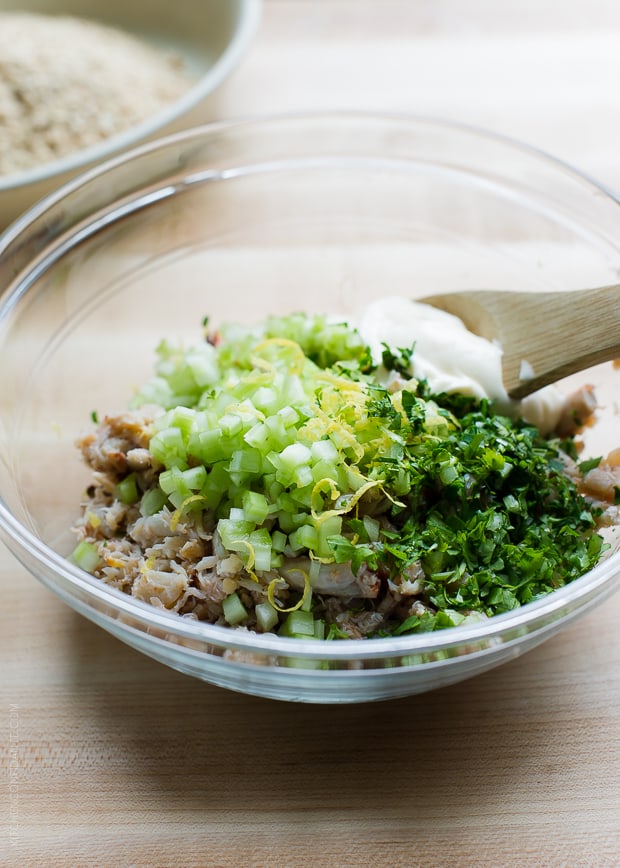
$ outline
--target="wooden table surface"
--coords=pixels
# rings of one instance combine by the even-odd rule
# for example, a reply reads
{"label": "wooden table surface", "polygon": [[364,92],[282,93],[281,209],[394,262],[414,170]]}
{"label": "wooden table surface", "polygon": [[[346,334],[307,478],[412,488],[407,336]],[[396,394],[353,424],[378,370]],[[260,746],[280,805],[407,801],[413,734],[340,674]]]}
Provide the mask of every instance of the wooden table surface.
{"label": "wooden table surface", "polygon": [[[129,649],[64,606],[1,549],[0,558],[1,739],[0,864],[54,866],[620,866],[620,593],[532,653],[474,680],[422,696],[362,706],[324,707],[287,704],[234,694],[175,673]],[[246,59],[213,100],[213,116],[232,117],[310,109],[394,110],[450,118],[492,128],[550,151],[620,191],[620,6],[616,0],[468,0],[267,0],[259,33]]]}

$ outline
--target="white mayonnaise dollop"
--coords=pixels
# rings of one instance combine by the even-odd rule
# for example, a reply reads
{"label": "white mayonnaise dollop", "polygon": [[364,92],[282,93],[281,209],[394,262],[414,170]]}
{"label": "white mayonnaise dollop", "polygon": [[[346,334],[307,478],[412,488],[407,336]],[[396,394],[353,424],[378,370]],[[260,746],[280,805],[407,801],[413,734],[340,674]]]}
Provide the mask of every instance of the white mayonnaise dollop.
{"label": "white mayonnaise dollop", "polygon": [[415,344],[411,368],[412,377],[427,380],[432,390],[438,392],[458,392],[478,398],[487,398],[496,402],[500,412],[518,412],[529,422],[545,432],[554,430],[562,411],[563,397],[553,385],[540,390],[518,404],[510,400],[503,385],[501,365],[502,350],[499,345],[469,331],[458,317],[430,306],[401,297],[386,297],[370,304],[363,310],[357,328],[370,348],[376,363],[380,363],[384,343],[391,347],[408,349]]}

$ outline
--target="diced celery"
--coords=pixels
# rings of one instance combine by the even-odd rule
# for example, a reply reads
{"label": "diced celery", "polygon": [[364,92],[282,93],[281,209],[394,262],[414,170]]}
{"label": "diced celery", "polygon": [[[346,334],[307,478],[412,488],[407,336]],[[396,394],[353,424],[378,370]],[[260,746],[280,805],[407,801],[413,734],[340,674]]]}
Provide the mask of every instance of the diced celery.
{"label": "diced celery", "polygon": [[[315,585],[318,579],[320,571],[321,565],[319,561],[315,559],[311,559],[308,574],[309,583],[311,588]],[[309,599],[311,599],[311,592],[308,596]]]}
{"label": "diced celery", "polygon": [[[299,469],[309,464],[311,457],[310,450],[303,443],[292,443],[285,447],[280,453],[272,452],[266,456],[275,469],[277,481],[286,486],[293,484],[300,484],[295,480],[299,478],[303,485],[308,483],[303,481],[307,474]],[[308,473],[308,482],[312,480],[311,472]]]}
{"label": "diced celery", "polygon": [[176,398],[170,385],[164,377],[159,376],[155,376],[137,393],[131,402],[130,406],[134,407],[146,404],[151,404],[165,408],[171,407],[177,404]]}
{"label": "diced celery", "polygon": [[213,464],[221,460],[229,457],[234,446],[233,442],[222,437],[222,432],[217,429],[213,429],[193,433],[188,442],[188,452],[206,464]]}
{"label": "diced celery", "polygon": [[136,502],[139,498],[135,473],[131,473],[117,484],[115,488],[115,496],[118,500],[127,505],[130,505]]}
{"label": "diced celery", "polygon": [[170,470],[162,472],[159,477],[159,484],[162,490],[168,497],[172,504],[177,508],[181,507],[183,503],[192,493],[185,483],[183,476],[183,471],[178,468],[173,466]]}
{"label": "diced celery", "polygon": [[140,505],[140,512],[142,516],[148,516],[153,515],[159,512],[167,501],[167,498],[164,492],[160,489],[150,489],[143,494]]}
{"label": "diced celery", "polygon": [[255,406],[265,412],[271,412],[276,407],[278,400],[278,396],[274,389],[265,387],[259,387],[255,392],[253,398],[253,402]]}
{"label": "diced celery", "polygon": [[251,521],[258,525],[263,523],[269,513],[269,505],[266,496],[259,492],[248,490],[243,494],[243,513],[246,520]]}
{"label": "diced celery", "polygon": [[[245,428],[249,427],[252,424],[262,415],[258,412],[249,398],[245,397],[244,399],[234,404],[234,412],[239,415]],[[246,390],[248,394],[252,394],[252,388],[250,385]]]}
{"label": "diced celery", "polygon": [[283,449],[290,441],[290,428],[287,430],[283,416],[279,413],[267,417],[264,422],[264,427],[267,429],[271,446],[273,450]]}
{"label": "diced celery", "polygon": [[345,450],[351,446],[351,436],[348,430],[344,426],[332,428],[334,429],[330,431],[330,438],[334,445],[338,451]]}
{"label": "diced celery", "polygon": [[342,516],[336,515],[331,515],[320,522],[318,526],[318,536],[315,550],[318,557],[328,557],[333,554],[332,550],[328,542],[329,538],[341,534],[342,530]]}
{"label": "diced celery", "polygon": [[[294,512],[283,507],[278,515],[278,519],[281,530],[285,533],[289,534],[307,521],[309,516],[304,512]],[[292,508],[295,508],[294,503]]]}
{"label": "diced celery", "polygon": [[184,440],[189,434],[193,427],[195,419],[195,412],[194,410],[184,406],[177,406],[170,413],[170,427],[178,428],[184,436]]}
{"label": "diced celery", "polygon": [[408,493],[410,489],[410,480],[408,475],[404,470],[400,470],[392,477],[391,486],[393,493],[397,495],[403,495]]}
{"label": "diced celery", "polygon": [[296,468],[295,469],[292,475],[292,479],[299,489],[310,485],[314,481],[311,468],[307,465],[303,465]]}
{"label": "diced celery", "polygon": [[317,530],[312,526],[308,524],[304,524],[289,535],[289,541],[291,546],[296,549],[307,549],[316,550],[318,542],[318,537]]}
{"label": "diced celery", "polygon": [[280,453],[280,457],[283,467],[293,469],[305,464],[309,464],[311,459],[311,452],[308,447],[301,443],[293,443],[288,446]]}
{"label": "diced celery", "polygon": [[264,632],[271,631],[274,626],[278,623],[278,614],[276,610],[268,601],[256,605],[255,609],[258,627]]}
{"label": "diced celery", "polygon": [[297,509],[302,508],[305,512],[309,512],[311,510],[312,502],[312,496],[313,484],[304,486],[303,488],[292,488],[290,492],[290,497]]}
{"label": "diced celery", "polygon": [[277,503],[279,510],[285,513],[293,513],[297,511],[298,505],[293,499],[290,493],[284,490],[280,494],[278,498]]}
{"label": "diced celery", "polygon": [[236,451],[231,457],[229,467],[230,474],[237,473],[256,474],[260,472],[261,468],[261,457],[260,452],[256,449],[250,447]]}
{"label": "diced celery", "polygon": [[185,393],[197,392],[197,385],[191,369],[187,364],[186,354],[182,359],[180,364],[175,364],[171,358],[168,365],[162,365],[160,370],[166,373],[168,380],[175,391],[180,394]]}
{"label": "diced celery", "polygon": [[183,468],[187,467],[187,455],[182,431],[176,427],[170,427],[163,430],[156,432],[151,439],[149,448],[154,457],[167,467],[179,467]]}
{"label": "diced celery", "polygon": [[296,424],[299,420],[299,415],[295,409],[289,405],[284,406],[279,410],[277,414],[282,420],[286,428]]}
{"label": "diced celery", "polygon": [[317,619],[314,623],[314,635],[316,639],[321,640],[325,639],[325,621],[321,619]]}
{"label": "diced celery", "polygon": [[315,633],[314,620],[312,613],[298,608],[297,610],[290,612],[281,627],[279,633],[281,636],[305,638],[314,638]]}
{"label": "diced celery", "polygon": [[205,341],[197,347],[193,348],[188,352],[186,357],[188,366],[197,385],[203,389],[207,386],[216,384],[220,375],[218,368],[215,347]]}
{"label": "diced celery", "polygon": [[176,491],[181,483],[182,477],[182,470],[176,467],[173,467],[168,470],[162,472],[159,477],[159,483],[161,488],[166,494],[170,494]]}
{"label": "diced celery", "polygon": [[302,405],[307,401],[305,390],[302,382],[299,376],[295,375],[290,375],[283,381],[282,392],[282,397],[287,405]]}
{"label": "diced celery", "polygon": [[[277,502],[285,487],[275,479],[275,474],[270,474],[263,477],[265,484],[266,492],[276,511],[279,509]],[[274,511],[273,507],[270,512]]]}
{"label": "diced celery", "polygon": [[261,422],[257,422],[244,434],[243,439],[248,445],[257,449],[260,451],[264,451],[268,449],[270,442],[270,432],[267,426]]}
{"label": "diced celery", "polygon": [[288,484],[287,482],[281,480],[280,477],[282,474],[282,463],[280,457],[280,453],[274,450],[266,454],[266,460],[270,463],[272,467],[275,472],[274,475],[277,481],[281,482],[282,486]]}
{"label": "diced celery", "polygon": [[189,490],[194,491],[199,491],[206,482],[207,473],[206,468],[202,465],[197,465],[182,472],[183,481]]}
{"label": "diced celery", "polygon": [[368,482],[367,478],[362,474],[357,466],[348,466],[343,468],[346,475],[346,487],[352,491],[356,491]]}
{"label": "diced celery", "polygon": [[232,551],[248,552],[247,545],[240,543],[245,543],[255,526],[253,522],[224,518],[219,520],[217,527],[224,547]]}
{"label": "diced celery", "polygon": [[[313,596],[312,592],[311,587],[307,585],[305,589],[301,604],[300,609],[307,612],[311,611],[313,606]],[[308,575],[308,581],[311,585],[311,579]],[[315,564],[315,561],[311,562]]]}
{"label": "diced celery", "polygon": [[74,563],[86,572],[93,572],[101,562],[101,560],[97,546],[93,543],[82,540],[77,545],[72,552],[71,559]]}
{"label": "diced celery", "polygon": [[222,603],[224,617],[228,624],[232,626],[236,625],[247,619],[248,613],[236,592],[234,592],[224,599]]}
{"label": "diced celery", "polygon": [[217,462],[209,471],[201,492],[205,499],[205,506],[210,509],[215,510],[219,505],[228,490],[229,480],[228,472],[223,462]]}
{"label": "diced celery", "polygon": [[312,477],[314,482],[316,483],[324,479],[336,480],[338,476],[338,470],[335,464],[329,461],[321,460],[312,466]]}
{"label": "diced celery", "polygon": [[272,539],[272,548],[274,551],[279,553],[283,551],[287,543],[287,535],[278,530],[274,530],[271,535]]}
{"label": "diced celery", "polygon": [[328,462],[332,464],[338,461],[338,452],[331,440],[326,439],[313,442],[310,447],[311,455],[315,462],[322,461]]}
{"label": "diced celery", "polygon": [[271,558],[272,546],[271,537],[268,531],[262,527],[251,533],[248,538],[248,542],[252,549],[254,557],[254,569],[258,571],[267,571],[271,569]]}
{"label": "diced celery", "polygon": [[241,433],[243,429],[243,423],[241,417],[235,413],[225,413],[219,420],[219,426],[223,435],[229,438]]}

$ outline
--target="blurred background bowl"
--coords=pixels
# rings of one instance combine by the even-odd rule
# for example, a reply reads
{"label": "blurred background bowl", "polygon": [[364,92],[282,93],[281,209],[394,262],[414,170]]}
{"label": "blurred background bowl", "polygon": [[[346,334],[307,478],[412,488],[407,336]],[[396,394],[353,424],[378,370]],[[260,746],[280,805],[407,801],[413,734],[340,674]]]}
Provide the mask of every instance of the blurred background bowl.
{"label": "blurred background bowl", "polygon": [[[0,238],[0,535],[23,564],[61,599],[123,641],[176,669],[228,688],[281,699],[318,702],[359,702],[417,693],[462,680],[511,659],[549,637],[617,589],[620,570],[618,527],[604,531],[610,547],[601,563],[587,575],[543,599],[480,624],[423,634],[374,640],[306,641],[203,624],[147,605],[102,584],[65,560],[75,543],[71,530],[89,474],[75,446],[75,438],[89,427],[92,411],[116,413],[126,408],[135,388],[152,374],[156,347],[162,337],[189,343],[202,339],[202,319],[254,322],[271,313],[328,311],[347,319],[368,302],[388,293],[411,297],[458,288],[571,289],[614,282],[620,270],[620,206],[613,195],[551,158],[506,140],[457,125],[413,118],[331,115],[217,124],[173,135],[87,173],[33,208]],[[618,445],[618,372],[609,363],[571,378],[565,389],[593,382],[601,405],[597,424],[586,431],[584,457],[605,454]]]}
{"label": "blurred background bowl", "polygon": [[100,143],[24,172],[0,176],[0,229],[40,198],[85,169],[154,137],[213,119],[212,95],[240,61],[256,31],[260,16],[262,0],[105,0],[0,0],[0,13],[16,12],[78,17],[113,27],[179,55],[196,82],[177,100],[142,122]]}

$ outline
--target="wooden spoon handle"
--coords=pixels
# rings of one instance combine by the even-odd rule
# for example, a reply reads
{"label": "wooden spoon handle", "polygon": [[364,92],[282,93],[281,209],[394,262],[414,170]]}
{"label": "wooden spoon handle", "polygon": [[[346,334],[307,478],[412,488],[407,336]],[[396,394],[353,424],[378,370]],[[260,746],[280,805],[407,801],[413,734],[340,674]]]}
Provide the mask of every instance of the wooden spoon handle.
{"label": "wooden spoon handle", "polygon": [[[575,372],[620,356],[620,285],[614,285],[588,290],[539,293],[519,293],[511,300],[511,293],[506,294],[506,320],[503,314],[501,328],[504,333],[505,352],[503,359],[503,373],[505,386],[510,396],[517,399]],[[502,344],[502,334],[497,337]]]}
{"label": "wooden spoon handle", "polygon": [[620,284],[591,289],[571,291],[529,292],[475,290],[432,297],[428,301],[459,316],[471,330],[488,338],[498,340],[503,350],[503,381],[510,398],[520,399],[543,386],[590,366],[620,357]]}

